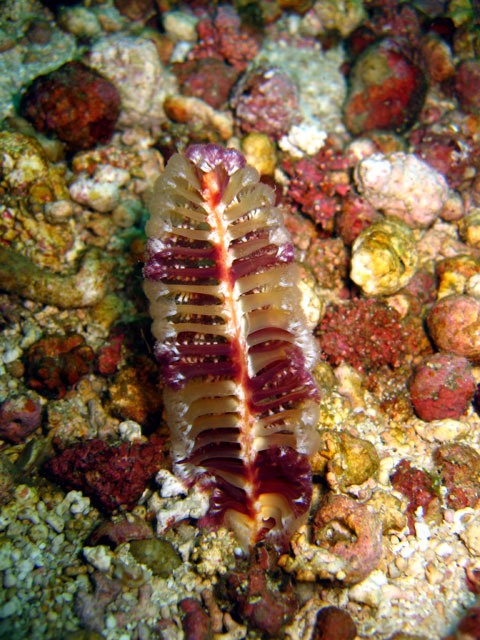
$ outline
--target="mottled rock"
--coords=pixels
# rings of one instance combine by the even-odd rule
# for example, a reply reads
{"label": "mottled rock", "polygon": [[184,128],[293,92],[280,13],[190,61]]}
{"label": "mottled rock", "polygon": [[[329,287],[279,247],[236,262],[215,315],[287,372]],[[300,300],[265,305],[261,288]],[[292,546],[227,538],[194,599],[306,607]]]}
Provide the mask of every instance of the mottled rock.
{"label": "mottled rock", "polygon": [[449,507],[456,510],[468,507],[475,507],[480,497],[480,454],[470,446],[456,443],[448,443],[437,448],[432,456],[440,475],[440,481],[447,491],[445,501]]}
{"label": "mottled rock", "polygon": [[49,305],[53,305],[62,308],[70,308],[91,306],[101,301],[106,295],[114,262],[109,256],[102,254],[96,247],[86,252],[76,273],[72,275],[67,275],[40,268],[29,259],[13,251],[0,247],[0,288],[11,293]]}
{"label": "mottled rock", "polygon": [[382,524],[375,514],[369,511],[368,507],[345,495],[330,495],[316,513],[314,521],[314,535],[315,541],[318,546],[343,559],[346,563],[346,568],[342,575],[337,577],[344,585],[352,585],[366,578],[378,565],[382,552]]}
{"label": "mottled rock", "polygon": [[422,420],[428,421],[449,418],[457,419],[464,413],[472,400],[476,389],[475,383],[468,360],[464,357],[451,354],[442,354],[438,353],[428,357],[416,368],[409,384],[412,402],[416,413]]}
{"label": "mottled rock", "polygon": [[344,116],[347,127],[355,136],[375,129],[391,129],[401,132],[413,124],[422,107],[426,90],[426,82],[422,70],[413,63],[394,39],[387,38],[368,47],[355,62],[350,73],[350,89],[344,108]]}
{"label": "mottled rock", "polygon": [[83,336],[74,334],[64,336],[60,335],[54,335],[43,338],[32,345],[27,352],[27,377],[29,386],[47,397],[62,398],[69,387],[76,383],[80,378],[88,372],[94,357],[93,351],[85,342]]}
{"label": "mottled rock", "polygon": [[231,102],[238,124],[243,131],[264,133],[277,139],[286,133],[292,125],[299,122],[298,95],[298,90],[288,74],[278,68],[273,67],[269,68],[262,67],[253,69],[243,77],[235,89]]}
{"label": "mottled rock", "polygon": [[171,575],[172,571],[179,567],[182,563],[180,556],[173,546],[168,541],[151,537],[146,539],[138,539],[130,541],[129,546],[131,553],[138,562],[147,566],[152,571],[154,575],[158,575],[163,578],[167,578]]}
{"label": "mottled rock", "polygon": [[434,342],[439,349],[459,355],[464,356],[474,362],[480,361],[480,300],[467,295],[453,294],[443,298],[434,305],[427,318],[427,323],[430,334]]}
{"label": "mottled rock", "polygon": [[39,402],[27,395],[18,394],[10,397],[0,406],[0,438],[14,443],[22,442],[23,440],[40,426],[41,416],[41,406]]}
{"label": "mottled rock", "polygon": [[476,59],[467,59],[460,62],[457,67],[454,80],[454,90],[461,106],[465,111],[476,114],[480,113],[480,62]]}
{"label": "mottled rock", "polygon": [[157,50],[153,42],[144,38],[119,34],[115,34],[98,40],[88,54],[88,61],[89,65],[111,81],[119,92],[121,100],[121,108],[118,124],[121,127],[139,126],[148,127],[160,124],[166,119],[163,103],[167,96],[177,92],[177,84],[174,76],[167,71],[162,64]]}
{"label": "mottled rock", "polygon": [[379,467],[379,458],[374,446],[368,441],[354,436],[346,432],[337,432],[330,430],[324,430],[319,433],[321,438],[317,451],[312,460],[312,472],[316,474],[327,475],[327,482],[335,485],[335,489],[344,489],[350,485],[359,485],[375,474]]}
{"label": "mottled rock", "polygon": [[107,143],[113,134],[115,123],[119,114],[120,100],[117,90],[110,82],[79,61],[72,61],[47,74],[36,79],[23,95],[19,111],[32,122],[38,131],[56,135],[61,140],[66,143],[70,150],[86,149],[100,143]]}

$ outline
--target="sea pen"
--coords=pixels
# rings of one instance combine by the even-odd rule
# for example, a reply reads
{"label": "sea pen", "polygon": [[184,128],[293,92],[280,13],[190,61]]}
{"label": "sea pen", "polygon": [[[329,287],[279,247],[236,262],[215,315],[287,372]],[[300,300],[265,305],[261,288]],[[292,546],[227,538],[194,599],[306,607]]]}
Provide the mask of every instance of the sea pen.
{"label": "sea pen", "polygon": [[271,188],[260,182],[257,171],[246,163],[240,152],[211,144],[190,146],[184,154],[175,154],[158,180],[151,199],[144,287],[149,300],[156,346],[154,352],[163,370],[165,411],[172,438],[172,455],[175,473],[191,482],[201,481],[212,491],[207,523],[222,523],[234,530],[244,548],[265,538],[281,546],[307,516],[311,495],[311,474],[309,458],[315,446],[318,415],[318,391],[311,373],[317,359],[317,349],[305,321],[300,302],[299,275],[292,244]]}

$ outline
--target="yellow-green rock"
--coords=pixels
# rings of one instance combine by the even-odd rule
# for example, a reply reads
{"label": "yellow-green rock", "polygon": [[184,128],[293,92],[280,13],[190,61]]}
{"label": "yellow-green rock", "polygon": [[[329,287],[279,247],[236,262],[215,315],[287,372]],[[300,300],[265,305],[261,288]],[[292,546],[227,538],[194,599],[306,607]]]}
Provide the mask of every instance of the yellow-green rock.
{"label": "yellow-green rock", "polygon": [[418,262],[418,255],[414,234],[408,225],[398,218],[387,218],[372,224],[360,233],[353,244],[350,277],[362,290],[365,295],[372,296],[392,295],[408,284],[415,272]]}

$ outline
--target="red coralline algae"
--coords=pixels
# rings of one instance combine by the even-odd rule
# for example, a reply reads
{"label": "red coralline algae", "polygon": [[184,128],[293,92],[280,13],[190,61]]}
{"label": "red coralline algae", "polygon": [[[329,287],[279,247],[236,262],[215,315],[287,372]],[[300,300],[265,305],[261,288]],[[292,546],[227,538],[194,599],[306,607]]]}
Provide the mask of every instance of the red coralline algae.
{"label": "red coralline algae", "polygon": [[118,446],[110,446],[101,440],[95,439],[67,448],[55,457],[48,460],[43,469],[46,476],[67,490],[81,490],[101,511],[110,512],[121,507],[130,510],[134,508],[150,480],[161,467],[163,462],[162,450],[163,438],[154,434],[148,442],[123,443]]}
{"label": "red coralline algae", "polygon": [[433,455],[434,462],[439,472],[441,481],[447,490],[446,502],[449,507],[456,510],[468,507],[475,507],[480,497],[480,455],[472,448],[467,445],[449,443],[436,449]]}
{"label": "red coralline algae", "polygon": [[26,437],[40,426],[41,418],[41,406],[27,395],[18,394],[7,399],[0,407],[0,439],[15,443],[22,442]]}
{"label": "red coralline algae", "polygon": [[185,640],[212,640],[211,622],[209,617],[202,607],[199,601],[191,597],[180,600],[179,607],[181,612],[183,629],[185,636]]}
{"label": "red coralline algae", "polygon": [[351,300],[342,305],[330,304],[315,331],[323,355],[328,362],[335,367],[345,361],[360,371],[370,371],[386,366],[394,369],[406,362],[413,356],[428,350],[427,340],[420,321],[416,318],[402,319],[396,310],[373,298]]}
{"label": "red coralline algae", "polygon": [[220,6],[216,11],[214,17],[204,17],[197,23],[197,31],[199,38],[199,42],[192,50],[189,55],[190,59],[197,60],[201,58],[216,58],[228,62],[239,72],[244,71],[250,62],[256,55],[260,47],[261,37],[259,33],[253,31],[250,27],[241,24],[241,19],[232,6]]}
{"label": "red coralline algae", "polygon": [[341,210],[342,200],[350,191],[350,184],[349,169],[354,165],[354,160],[346,156],[340,151],[335,149],[329,140],[314,157],[305,157],[299,160],[294,160],[287,156],[283,159],[282,166],[289,177],[286,205],[299,207],[301,212],[313,220],[322,230],[330,234],[333,230],[334,215]]}
{"label": "red coralline algae", "polygon": [[426,83],[422,70],[414,64],[393,39],[386,39],[370,46],[355,63],[350,74],[350,88],[344,108],[344,117],[346,126],[352,134],[357,135],[376,129],[392,129],[399,132],[404,130],[413,124],[422,108],[426,90]]}
{"label": "red coralline algae", "polygon": [[476,387],[469,362],[466,358],[452,354],[441,354],[437,353],[426,358],[415,370],[409,385],[412,401],[416,414],[423,420],[428,421],[449,418],[458,419],[466,410],[473,398]]}
{"label": "red coralline algae", "polygon": [[238,72],[231,66],[215,58],[201,58],[197,60],[191,60],[173,65],[173,71],[177,77],[183,95],[196,97],[203,100],[215,109],[221,108],[228,100],[230,92],[238,77]]}
{"label": "red coralline algae", "polygon": [[264,133],[277,139],[286,134],[292,125],[299,122],[298,91],[296,86],[286,73],[275,67],[257,67],[244,75],[235,89],[230,103],[234,110],[237,123],[241,130],[245,132],[257,132]]}
{"label": "red coralline algae", "polygon": [[403,459],[399,463],[390,478],[393,488],[407,497],[409,501],[407,512],[408,524],[410,533],[415,534],[414,519],[414,514],[420,506],[423,510],[423,513],[427,520],[435,516],[438,511],[440,506],[439,499],[434,489],[431,477],[423,470],[411,466],[409,461]]}
{"label": "red coralline algae", "polygon": [[72,61],[47,74],[37,77],[23,95],[20,107],[21,114],[33,123],[34,127],[40,132],[50,135],[54,134],[65,143],[70,151],[90,148],[99,143],[107,143],[113,135],[115,123],[119,114],[120,98],[116,88],[107,80],[81,62]]}
{"label": "red coralline algae", "polygon": [[235,603],[235,612],[252,627],[263,633],[270,638],[279,638],[281,627],[292,619],[297,609],[298,602],[293,590],[290,578],[274,567],[274,561],[269,555],[265,548],[257,548],[254,555],[250,559],[248,568],[230,573],[226,579],[226,593],[228,602]]}
{"label": "red coralline algae", "polygon": [[460,62],[457,67],[454,80],[454,91],[462,109],[468,112],[476,114],[480,114],[480,62],[475,59],[468,59]]}
{"label": "red coralline algae", "polygon": [[85,342],[83,336],[72,334],[63,336],[55,335],[40,339],[28,349],[26,356],[27,381],[30,387],[46,397],[62,398],[69,387],[76,383],[79,379],[89,371],[90,365],[94,358],[94,352]]}
{"label": "red coralline algae", "polygon": [[311,640],[354,640],[357,636],[356,626],[350,614],[346,611],[333,606],[329,606],[323,608],[318,612],[313,635]]}

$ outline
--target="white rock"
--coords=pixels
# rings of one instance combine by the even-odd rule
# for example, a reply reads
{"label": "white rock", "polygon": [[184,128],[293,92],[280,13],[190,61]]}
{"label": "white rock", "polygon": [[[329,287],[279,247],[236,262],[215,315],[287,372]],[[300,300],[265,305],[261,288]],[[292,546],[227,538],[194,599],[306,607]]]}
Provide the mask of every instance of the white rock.
{"label": "white rock", "polygon": [[103,545],[99,545],[92,547],[83,547],[83,554],[86,560],[93,566],[100,571],[104,573],[110,569],[112,562],[112,554],[109,548]]}
{"label": "white rock", "polygon": [[424,162],[414,154],[407,154],[403,152],[397,152],[387,155],[376,153],[362,160],[356,165],[354,176],[358,191],[376,208],[381,210],[387,215],[394,215],[405,221],[409,226],[422,228],[427,227],[439,216],[449,196],[449,188],[444,176]]}
{"label": "white rock", "polygon": [[378,607],[383,597],[383,592],[382,587],[388,583],[386,575],[381,570],[375,570],[364,580],[352,587],[349,591],[349,595],[350,599],[360,603],[366,604],[374,608]]}
{"label": "white rock", "polygon": [[94,45],[88,57],[88,64],[112,82],[119,92],[121,99],[121,111],[117,124],[121,127],[127,127],[137,125],[145,127],[155,126],[166,120],[163,104],[167,96],[176,94],[178,90],[175,77],[164,68],[156,48],[152,41],[141,37],[129,36],[115,34],[98,40]]}
{"label": "white rock", "polygon": [[291,156],[300,158],[303,157],[305,153],[309,155],[315,155],[324,146],[327,136],[327,132],[321,128],[320,123],[307,122],[305,121],[298,125],[293,125],[288,132],[288,134],[282,137],[279,141],[279,145],[282,150],[287,151]]}
{"label": "white rock", "polygon": [[188,491],[188,490],[184,482],[178,478],[166,469],[162,469],[158,471],[155,479],[158,484],[161,484],[161,489],[160,493],[163,498],[175,497],[183,494],[184,496]]}
{"label": "white rock", "polygon": [[136,440],[142,439],[141,426],[136,422],[132,420],[127,420],[119,423],[119,431],[121,438],[125,441],[132,442]]}
{"label": "white rock", "polygon": [[163,21],[163,25],[166,33],[172,40],[177,41],[195,42],[197,38],[196,24],[198,23],[198,19],[193,14],[181,11],[172,11],[163,13],[162,17]]}
{"label": "white rock", "polygon": [[437,442],[441,443],[450,442],[464,438],[470,432],[471,427],[468,423],[449,418],[439,420],[434,420],[427,423],[419,420],[414,422],[414,429],[422,438],[429,442]]}
{"label": "white rock", "polygon": [[69,191],[73,200],[94,210],[103,213],[112,211],[119,202],[119,196],[118,187],[115,183],[99,182],[92,178],[88,178],[84,176],[81,176],[69,186]]}
{"label": "white rock", "polygon": [[463,532],[460,533],[460,537],[467,547],[472,554],[476,555],[480,555],[480,515],[478,515],[474,518],[472,518],[465,528]]}

